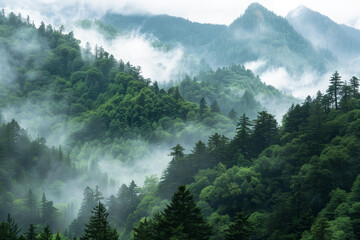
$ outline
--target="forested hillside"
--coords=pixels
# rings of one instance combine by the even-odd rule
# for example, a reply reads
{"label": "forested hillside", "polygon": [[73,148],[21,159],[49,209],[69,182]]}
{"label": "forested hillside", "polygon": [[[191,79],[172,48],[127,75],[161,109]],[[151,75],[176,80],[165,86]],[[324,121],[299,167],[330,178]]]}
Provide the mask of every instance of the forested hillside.
{"label": "forested hillside", "polygon": [[202,96],[210,105],[211,109],[226,114],[232,119],[239,116],[244,113],[251,117],[255,117],[259,111],[266,109],[274,113],[279,113],[293,103],[301,101],[291,96],[286,95],[275,88],[264,83],[256,76],[251,71],[240,65],[232,65],[229,67],[219,68],[215,71],[202,72],[191,80],[188,76],[179,83],[179,90],[184,99],[194,102],[200,102]]}
{"label": "forested hillside", "polygon": [[286,19],[276,15],[259,4],[253,3],[247,8],[246,12],[228,26],[223,25],[205,24],[194,23],[185,19],[162,15],[157,16],[147,15],[143,16],[135,15],[125,16],[127,15],[109,14],[105,15],[102,20],[107,24],[109,24],[124,32],[137,31],[154,36],[164,43],[169,43],[176,46],[176,43],[180,43],[198,58],[204,58],[206,62],[215,67],[222,66],[227,66],[231,64],[243,64],[250,61],[263,60],[267,62],[265,68],[284,67],[291,73],[295,74],[310,69],[321,72],[326,72],[329,65],[336,57],[332,55],[329,51],[314,49],[311,43],[293,29]]}
{"label": "forested hillside", "polygon": [[360,30],[342,24],[338,24],[326,16],[302,6],[301,6],[288,14],[286,18],[293,27],[297,31],[313,43],[313,45],[327,49],[343,60],[344,60],[358,56],[360,52]]}
{"label": "forested hillside", "polygon": [[[240,64],[242,55],[235,56],[236,64],[199,73],[165,89],[160,88],[158,83],[142,76],[140,68],[116,59],[99,45],[82,48],[72,32],[66,32],[64,25],[57,29],[42,22],[38,27],[28,18],[2,11],[0,17],[0,240],[159,240],[304,239],[360,239],[360,102],[359,81],[355,76],[346,80],[336,71],[330,76],[327,90],[308,97],[301,104],[295,99],[262,82],[260,78]],[[315,52],[301,36],[294,32],[285,20],[268,11],[258,4],[254,4],[225,31],[241,31],[245,29],[264,34],[262,25],[277,30],[255,41],[227,39],[236,44],[227,53],[237,50],[242,51],[237,45],[244,41],[244,53],[250,49],[248,44],[258,43],[263,51],[270,44],[282,53],[273,58],[275,64],[281,63],[282,56],[290,56],[298,65],[310,64],[322,71],[322,53]],[[289,103],[288,110],[281,120],[265,108],[264,102],[274,103],[275,109]],[[124,23],[143,22],[148,18],[123,18]],[[201,24],[190,25],[186,29],[201,28]],[[277,43],[281,31],[287,36]],[[199,39],[197,43],[201,50],[204,39]],[[217,26],[206,25],[210,32]],[[102,25],[107,33],[114,30]],[[151,174],[163,171],[160,177]],[[185,25],[190,23],[177,18]]]}

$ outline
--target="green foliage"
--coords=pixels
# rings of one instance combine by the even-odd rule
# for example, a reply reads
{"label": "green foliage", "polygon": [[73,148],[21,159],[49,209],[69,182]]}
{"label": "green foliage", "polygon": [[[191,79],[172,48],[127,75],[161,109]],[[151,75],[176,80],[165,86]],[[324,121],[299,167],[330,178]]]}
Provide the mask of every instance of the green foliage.
{"label": "green foliage", "polygon": [[[177,192],[175,192],[169,205],[161,212],[153,217],[149,222],[146,220],[142,222],[134,229],[135,235],[135,239],[197,239],[201,240],[209,239],[212,234],[212,229],[203,217],[200,208],[196,206],[192,196],[185,186],[180,186]],[[149,234],[146,236],[146,232]],[[142,238],[143,235],[146,238]]]}
{"label": "green foliage", "polygon": [[116,240],[118,239],[118,235],[115,229],[111,228],[111,227],[107,219],[108,215],[107,211],[103,204],[100,201],[98,204],[93,210],[89,220],[89,223],[85,225],[85,228],[84,233],[80,239],[85,240]]}
{"label": "green foliage", "polygon": [[250,235],[251,235],[252,229],[251,225],[248,221],[248,217],[244,217],[241,213],[237,213],[235,218],[234,222],[229,225],[229,229],[226,231],[225,238],[227,240],[232,240],[245,239],[243,240],[249,239]]}

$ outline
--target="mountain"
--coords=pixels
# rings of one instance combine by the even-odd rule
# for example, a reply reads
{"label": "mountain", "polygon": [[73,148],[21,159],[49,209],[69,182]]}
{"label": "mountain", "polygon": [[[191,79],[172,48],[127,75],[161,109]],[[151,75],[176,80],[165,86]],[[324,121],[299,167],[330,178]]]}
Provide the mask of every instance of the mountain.
{"label": "mountain", "polygon": [[344,59],[351,57],[355,57],[360,55],[360,30],[342,24],[338,24],[328,17],[323,15],[304,6],[300,6],[289,13],[286,17],[288,21],[294,28],[298,32],[310,41],[315,46],[325,48],[332,52],[336,57]]}
{"label": "mountain", "polygon": [[226,66],[233,64],[243,64],[250,61],[255,61],[261,59],[267,62],[264,68],[277,67],[283,66],[292,73],[302,72],[305,68],[311,68],[321,72],[326,70],[328,64],[333,58],[328,52],[314,49],[309,41],[296,32],[286,19],[276,15],[259,4],[254,3],[249,6],[243,15],[238,18],[229,26],[212,24],[203,24],[197,23],[181,18],[164,15],[148,15],[144,16],[132,15],[107,14],[102,19],[103,23],[109,24],[124,32],[136,31],[153,36],[163,43],[180,44],[190,53],[199,58],[204,58],[212,67]]}

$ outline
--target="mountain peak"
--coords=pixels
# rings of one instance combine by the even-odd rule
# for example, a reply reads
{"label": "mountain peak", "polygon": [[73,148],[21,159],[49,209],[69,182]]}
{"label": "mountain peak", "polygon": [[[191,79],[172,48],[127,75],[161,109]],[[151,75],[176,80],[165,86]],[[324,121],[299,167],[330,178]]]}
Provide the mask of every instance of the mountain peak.
{"label": "mountain peak", "polygon": [[265,8],[265,7],[260,4],[256,2],[255,3],[251,3],[247,8],[245,11],[244,15],[247,14],[252,13],[257,11],[261,11],[261,12],[265,11],[269,11],[269,10]]}
{"label": "mountain peak", "polygon": [[304,14],[311,12],[313,12],[312,10],[303,5],[299,5],[298,7],[291,11],[290,11],[286,17],[286,18],[291,17],[293,18],[298,17]]}

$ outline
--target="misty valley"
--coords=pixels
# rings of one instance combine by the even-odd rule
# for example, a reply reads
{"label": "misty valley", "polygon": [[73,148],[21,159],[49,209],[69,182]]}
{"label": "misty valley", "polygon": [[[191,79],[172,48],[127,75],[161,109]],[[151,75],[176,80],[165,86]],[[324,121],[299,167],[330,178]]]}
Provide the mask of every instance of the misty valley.
{"label": "misty valley", "polygon": [[[200,23],[180,17],[129,11],[120,13],[108,10],[100,16],[88,17],[72,16],[74,21],[62,23],[64,15],[42,15],[36,12],[28,16],[7,7],[6,3],[0,2],[0,72],[0,240],[239,240],[288,239],[317,240],[323,239],[360,240],[360,68],[360,30],[335,22],[326,16],[302,6],[281,17],[258,3],[251,3],[242,15],[228,25]],[[85,5],[83,11],[91,13],[90,6]]]}

